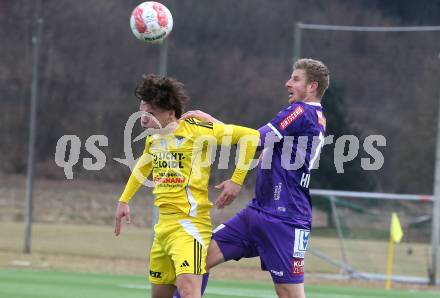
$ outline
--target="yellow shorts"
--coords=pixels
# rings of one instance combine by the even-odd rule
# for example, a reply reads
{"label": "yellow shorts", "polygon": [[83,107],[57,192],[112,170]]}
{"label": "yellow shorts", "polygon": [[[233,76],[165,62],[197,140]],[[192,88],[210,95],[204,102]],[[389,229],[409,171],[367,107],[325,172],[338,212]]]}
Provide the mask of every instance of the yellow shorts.
{"label": "yellow shorts", "polygon": [[186,273],[189,274],[201,275],[205,273],[207,250],[211,241],[212,231],[212,225],[209,217],[203,219],[191,217],[186,215],[172,214],[160,214],[158,223],[154,226],[155,235],[150,254],[150,270],[149,279],[152,284],[175,284],[177,275]]}

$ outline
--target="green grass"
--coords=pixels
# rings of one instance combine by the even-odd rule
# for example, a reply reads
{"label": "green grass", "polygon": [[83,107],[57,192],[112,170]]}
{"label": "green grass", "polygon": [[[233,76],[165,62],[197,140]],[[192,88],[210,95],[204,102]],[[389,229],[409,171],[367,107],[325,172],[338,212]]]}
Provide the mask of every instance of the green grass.
{"label": "green grass", "polygon": [[[127,273],[140,274],[144,272],[146,265],[150,243],[150,234],[147,229],[128,225],[124,225],[122,235],[118,237],[113,236],[113,226],[47,224],[37,223],[33,225],[32,250],[33,254],[39,255],[41,260],[37,260],[32,256],[19,256],[15,253],[22,251],[24,228],[23,224],[2,222],[0,232],[0,268],[11,267],[11,262],[18,259],[32,259],[32,268],[41,268],[35,264],[49,264],[49,269],[65,271],[76,271],[101,272],[104,266],[97,264],[93,264],[87,268],[87,263],[72,263],[70,259],[63,263],[60,256],[71,256],[104,260],[137,260],[139,264],[135,267],[131,264],[122,271],[114,270],[104,270],[105,273]],[[347,259],[349,264],[362,271],[384,274],[386,270],[386,262],[388,247],[388,242],[365,240],[346,240],[345,244],[347,251]],[[396,246],[395,253],[394,274],[427,277],[427,259],[430,255],[429,246],[424,244],[410,244],[403,243]],[[309,247],[318,249],[329,255],[341,260],[340,244],[338,239],[312,236]],[[306,271],[310,273],[314,272],[325,273],[339,273],[339,269],[309,253],[307,257]],[[254,259],[237,262],[229,262],[227,266],[253,268],[259,270],[259,259]],[[411,255],[406,253],[410,246],[412,251]],[[123,264],[117,266],[122,269]]]}
{"label": "green grass", "polygon": [[[2,269],[0,273],[0,297],[17,298],[95,298],[103,297],[110,298],[123,298],[149,297],[150,287],[145,278],[141,276],[113,275],[57,272],[29,270],[8,270]],[[424,292],[413,291],[409,292],[393,290],[388,291],[376,289],[323,286],[313,286],[306,286],[307,298],[314,298],[401,298],[419,297],[430,298],[439,297],[439,293],[423,291]],[[268,297],[276,297],[273,288],[272,284],[259,282],[217,281],[211,281],[208,286],[207,292],[204,297],[210,298],[233,297],[249,298]]]}

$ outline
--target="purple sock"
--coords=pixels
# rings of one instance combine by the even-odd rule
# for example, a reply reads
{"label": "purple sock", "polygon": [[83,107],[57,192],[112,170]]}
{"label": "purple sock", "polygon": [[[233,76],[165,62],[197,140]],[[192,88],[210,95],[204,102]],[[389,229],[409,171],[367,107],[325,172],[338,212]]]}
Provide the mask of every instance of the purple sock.
{"label": "purple sock", "polygon": [[[204,293],[208,282],[209,276],[209,272],[208,272],[203,275],[203,276],[201,288],[201,295],[203,296]],[[173,298],[181,298],[177,290],[176,290],[173,296]]]}
{"label": "purple sock", "polygon": [[204,274],[202,280],[201,293],[202,297],[204,293],[207,286],[208,281],[209,277],[209,272],[208,272]]}

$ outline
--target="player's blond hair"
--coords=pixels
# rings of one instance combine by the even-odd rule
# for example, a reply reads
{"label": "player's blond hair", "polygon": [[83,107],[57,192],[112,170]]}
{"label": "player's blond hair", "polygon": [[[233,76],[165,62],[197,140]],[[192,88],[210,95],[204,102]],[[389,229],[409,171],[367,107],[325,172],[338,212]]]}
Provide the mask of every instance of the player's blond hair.
{"label": "player's blond hair", "polygon": [[317,97],[322,98],[322,97],[329,86],[330,80],[330,74],[328,69],[323,62],[312,59],[304,58],[297,60],[294,64],[293,69],[295,70],[297,69],[304,70],[306,75],[306,83],[314,82],[314,81],[318,83],[317,93]]}

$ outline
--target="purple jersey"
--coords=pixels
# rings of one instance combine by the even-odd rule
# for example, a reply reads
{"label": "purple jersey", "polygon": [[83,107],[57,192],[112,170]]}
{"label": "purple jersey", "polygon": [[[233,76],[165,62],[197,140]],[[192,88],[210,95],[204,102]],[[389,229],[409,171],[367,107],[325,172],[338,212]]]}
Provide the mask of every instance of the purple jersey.
{"label": "purple jersey", "polygon": [[[324,141],[325,125],[325,118],[320,103],[311,103],[295,102],[280,112],[266,126],[273,132],[266,135],[265,147],[262,158],[258,166],[257,178],[255,190],[255,198],[249,203],[250,207],[254,208],[291,222],[311,225],[312,215],[312,206],[309,192],[310,170],[318,157]],[[276,137],[276,141],[272,147],[267,138],[271,135]]]}

